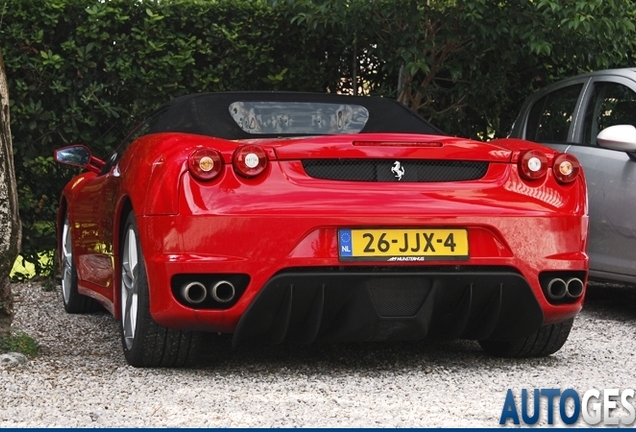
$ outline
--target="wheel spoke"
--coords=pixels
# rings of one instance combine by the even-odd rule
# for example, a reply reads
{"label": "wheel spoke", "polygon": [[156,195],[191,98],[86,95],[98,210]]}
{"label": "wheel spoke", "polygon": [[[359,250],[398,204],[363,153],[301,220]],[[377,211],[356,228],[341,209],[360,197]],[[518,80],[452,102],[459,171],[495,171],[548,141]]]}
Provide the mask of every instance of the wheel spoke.
{"label": "wheel spoke", "polygon": [[122,263],[122,279],[123,283],[126,288],[127,289],[131,289],[134,285],[134,276],[132,271],[128,262],[124,261]]}
{"label": "wheel spoke", "polygon": [[134,339],[136,327],[137,301],[137,295],[130,293],[126,299],[124,307],[125,311],[123,317],[124,337],[125,337],[127,346],[131,347]]}

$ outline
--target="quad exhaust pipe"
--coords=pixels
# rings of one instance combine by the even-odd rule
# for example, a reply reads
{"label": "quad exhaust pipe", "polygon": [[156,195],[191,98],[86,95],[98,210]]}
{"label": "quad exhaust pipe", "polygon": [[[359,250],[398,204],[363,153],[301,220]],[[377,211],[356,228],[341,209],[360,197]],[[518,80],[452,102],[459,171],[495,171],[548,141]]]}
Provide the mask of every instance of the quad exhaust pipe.
{"label": "quad exhaust pipe", "polygon": [[181,286],[180,291],[181,297],[188,303],[194,305],[202,303],[209,295],[212,299],[219,303],[227,303],[232,301],[236,295],[236,290],[234,286],[230,281],[222,280],[213,284],[209,290],[203,283],[197,281],[193,281],[185,283]]}
{"label": "quad exhaust pipe", "polygon": [[548,295],[551,299],[558,300],[562,299],[566,296],[573,299],[579,298],[583,294],[584,288],[584,284],[582,280],[578,278],[571,278],[566,281],[560,278],[555,278],[550,280],[546,289]]}
{"label": "quad exhaust pipe", "polygon": [[182,285],[180,292],[182,297],[190,304],[198,304],[204,301],[207,295],[207,289],[204,284],[194,281],[196,282],[190,282]]}
{"label": "quad exhaust pipe", "polygon": [[234,285],[228,281],[219,281],[212,286],[211,293],[212,298],[216,301],[220,303],[226,303],[231,301],[234,299],[236,292]]}
{"label": "quad exhaust pipe", "polygon": [[574,298],[578,298],[583,294],[584,290],[584,284],[582,280],[578,278],[573,278],[568,280],[566,289],[568,296]]}

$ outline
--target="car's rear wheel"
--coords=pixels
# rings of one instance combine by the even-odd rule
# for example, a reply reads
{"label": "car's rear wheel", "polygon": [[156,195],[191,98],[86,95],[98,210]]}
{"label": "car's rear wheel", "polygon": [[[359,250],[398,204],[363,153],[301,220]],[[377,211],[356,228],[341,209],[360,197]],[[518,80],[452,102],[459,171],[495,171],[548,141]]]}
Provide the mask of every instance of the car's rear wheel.
{"label": "car's rear wheel", "polygon": [[567,339],[571,330],[573,323],[573,318],[563,322],[544,326],[530,336],[510,341],[483,340],[479,342],[483,349],[490,354],[499,357],[515,358],[532,357],[540,357],[547,356],[556,352],[563,346]]}
{"label": "car's rear wheel", "polygon": [[161,326],[154,321],[150,314],[150,303],[147,276],[134,214],[130,212],[124,227],[121,254],[121,295],[120,299],[121,309],[121,316],[120,323],[124,355],[129,364],[136,367],[180,367],[190,364],[196,359],[200,341],[200,333],[172,329]]}
{"label": "car's rear wheel", "polygon": [[96,301],[89,297],[82,295],[78,292],[78,276],[73,251],[72,238],[69,219],[67,214],[62,227],[62,236],[60,256],[62,267],[62,277],[61,281],[62,289],[62,296],[64,307],[67,313],[75,314],[92,312],[97,310],[101,307]]}

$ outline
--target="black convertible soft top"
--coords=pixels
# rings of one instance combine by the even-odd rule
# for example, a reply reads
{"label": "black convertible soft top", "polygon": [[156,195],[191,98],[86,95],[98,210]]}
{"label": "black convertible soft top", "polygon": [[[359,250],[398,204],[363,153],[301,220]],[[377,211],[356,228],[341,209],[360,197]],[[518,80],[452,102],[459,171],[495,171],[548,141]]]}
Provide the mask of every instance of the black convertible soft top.
{"label": "black convertible soft top", "polygon": [[220,92],[187,95],[174,99],[160,108],[148,119],[149,133],[168,132],[183,132],[229,139],[264,138],[368,132],[445,134],[411,110],[396,101],[378,97],[352,96],[329,94],[286,92]]}

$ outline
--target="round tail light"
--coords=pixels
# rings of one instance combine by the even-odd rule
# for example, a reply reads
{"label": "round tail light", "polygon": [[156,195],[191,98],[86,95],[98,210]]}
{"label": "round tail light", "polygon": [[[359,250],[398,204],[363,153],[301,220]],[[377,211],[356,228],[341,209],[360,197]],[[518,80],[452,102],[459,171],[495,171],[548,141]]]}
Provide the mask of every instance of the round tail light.
{"label": "round tail light", "polygon": [[564,154],[559,154],[554,160],[553,166],[553,170],[555,177],[559,182],[564,183],[570,183],[574,181],[578,175],[580,169],[580,165],[576,157],[570,154]]}
{"label": "round tail light", "polygon": [[268,160],[267,155],[263,149],[257,146],[247,145],[248,146],[243,146],[236,149],[233,156],[233,165],[236,173],[244,177],[255,177],[262,173],[266,168],[268,164]]}
{"label": "round tail light", "polygon": [[221,155],[218,151],[211,149],[206,149],[203,148],[195,150],[189,157],[188,162],[188,167],[191,174],[197,179],[203,181],[209,181],[217,177],[221,172],[223,165],[223,160]]}
{"label": "round tail light", "polygon": [[526,151],[521,154],[518,164],[520,173],[522,177],[528,180],[537,180],[545,177],[548,169],[548,162],[545,154],[537,150],[529,150],[531,151]]}

